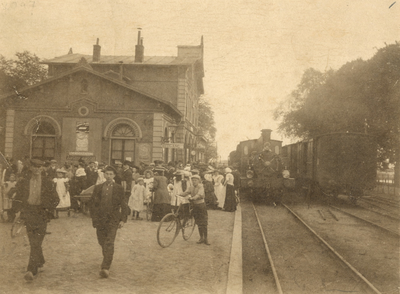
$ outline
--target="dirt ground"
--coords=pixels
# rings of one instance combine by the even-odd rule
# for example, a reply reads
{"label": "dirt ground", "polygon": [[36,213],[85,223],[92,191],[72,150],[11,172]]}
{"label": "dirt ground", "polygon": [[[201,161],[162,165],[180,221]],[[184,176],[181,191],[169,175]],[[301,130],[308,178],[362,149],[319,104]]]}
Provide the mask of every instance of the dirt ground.
{"label": "dirt ground", "polygon": [[46,261],[44,269],[32,283],[27,283],[23,278],[27,265],[29,253],[28,239],[23,237],[10,238],[10,232],[11,224],[0,223],[0,293],[186,293],[225,293],[226,287],[234,218],[234,213],[219,211],[209,211],[209,239],[211,246],[195,244],[199,237],[197,229],[189,241],[184,241],[180,234],[169,248],[161,248],[158,244],[156,238],[157,223],[130,220],[117,234],[114,259],[108,279],[102,279],[98,276],[102,259],[101,248],[97,243],[95,231],[91,225],[91,221],[87,216],[80,214],[73,214],[68,218],[65,212],[60,214],[60,218],[52,221],[47,228],[51,234],[45,236],[43,248]]}

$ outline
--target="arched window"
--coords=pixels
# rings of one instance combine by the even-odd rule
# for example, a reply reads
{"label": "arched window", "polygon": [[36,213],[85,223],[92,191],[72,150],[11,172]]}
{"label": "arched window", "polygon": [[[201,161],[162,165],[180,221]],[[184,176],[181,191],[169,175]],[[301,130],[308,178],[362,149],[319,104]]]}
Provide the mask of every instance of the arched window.
{"label": "arched window", "polygon": [[119,124],[112,130],[111,137],[111,163],[114,164],[118,160],[122,162],[126,160],[134,161],[135,149],[135,139],[134,141],[135,134],[133,128],[127,124]]}
{"label": "arched window", "polygon": [[49,160],[55,158],[55,136],[56,132],[52,124],[48,122],[44,121],[40,121],[37,126],[32,129],[31,140],[31,153],[33,158],[44,160]]}

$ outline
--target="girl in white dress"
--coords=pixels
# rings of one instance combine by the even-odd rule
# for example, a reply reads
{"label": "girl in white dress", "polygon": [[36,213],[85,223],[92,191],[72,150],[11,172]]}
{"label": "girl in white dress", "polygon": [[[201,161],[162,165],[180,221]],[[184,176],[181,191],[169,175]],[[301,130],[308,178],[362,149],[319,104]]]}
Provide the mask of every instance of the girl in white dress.
{"label": "girl in white dress", "polygon": [[224,179],[224,176],[220,174],[218,170],[215,170],[214,173],[213,177],[214,185],[214,192],[218,200],[218,206],[221,210],[224,207],[225,199],[226,188],[223,183]]}
{"label": "girl in white dress", "polygon": [[62,169],[57,169],[56,172],[57,178],[54,178],[53,181],[56,185],[56,190],[59,197],[60,201],[57,207],[56,208],[56,218],[58,218],[58,210],[61,209],[69,209],[71,205],[70,196],[68,189],[69,187],[69,179],[65,177],[67,172],[66,170]]}
{"label": "girl in white dress", "polygon": [[148,170],[144,171],[144,185],[146,188],[146,202],[152,202],[151,198],[152,194],[153,183],[154,177],[153,173],[151,170]]}
{"label": "girl in white dress", "polygon": [[142,178],[138,178],[137,180],[137,184],[132,188],[131,195],[128,202],[128,206],[130,207],[133,212],[132,220],[141,220],[143,219],[139,217],[139,213],[144,210],[144,203],[146,199],[146,188],[144,185],[144,179]]}

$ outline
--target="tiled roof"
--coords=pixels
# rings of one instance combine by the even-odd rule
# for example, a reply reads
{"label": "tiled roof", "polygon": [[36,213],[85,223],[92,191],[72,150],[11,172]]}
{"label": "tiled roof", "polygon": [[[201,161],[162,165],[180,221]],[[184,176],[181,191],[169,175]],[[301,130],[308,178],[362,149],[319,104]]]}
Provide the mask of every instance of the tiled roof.
{"label": "tiled roof", "polygon": [[92,55],[78,54],[69,54],[42,61],[43,64],[49,64],[72,63],[70,64],[78,63],[83,56],[87,60],[89,64],[120,64],[122,60],[123,64],[135,64],[158,65],[187,65],[195,63],[199,58],[195,57],[187,57],[165,56],[145,56],[143,63],[135,63],[135,56],[118,56],[102,55],[99,62],[92,62]]}

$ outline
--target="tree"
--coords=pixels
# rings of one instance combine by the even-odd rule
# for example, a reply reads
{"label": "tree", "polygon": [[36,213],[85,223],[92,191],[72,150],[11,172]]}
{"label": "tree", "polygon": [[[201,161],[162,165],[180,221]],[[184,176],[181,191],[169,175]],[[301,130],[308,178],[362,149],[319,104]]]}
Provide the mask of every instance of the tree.
{"label": "tree", "polygon": [[400,44],[396,42],[395,44],[388,45],[378,50],[370,60],[364,61],[360,59],[349,62],[342,66],[339,70],[323,73],[310,69],[305,72],[300,83],[292,93],[287,104],[279,106],[275,111],[275,119],[281,119],[279,130],[287,136],[304,138],[313,137],[322,133],[342,131],[357,132],[366,132],[376,137],[381,161],[388,159],[392,162],[399,161],[399,140],[400,126],[399,122],[400,114]]}
{"label": "tree", "polygon": [[16,52],[17,60],[10,59],[6,59],[4,56],[0,55],[0,89],[1,93],[5,93],[28,86],[32,85],[43,80],[47,78],[47,71],[46,67],[40,64],[40,59],[36,55],[31,53],[27,51],[22,52]]}
{"label": "tree", "polygon": [[201,96],[199,100],[199,119],[198,123],[199,129],[199,133],[203,135],[207,140],[205,151],[205,155],[206,161],[213,158],[217,158],[217,150],[215,141],[216,131],[214,117],[214,113],[212,109],[210,104]]}

